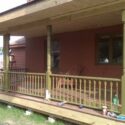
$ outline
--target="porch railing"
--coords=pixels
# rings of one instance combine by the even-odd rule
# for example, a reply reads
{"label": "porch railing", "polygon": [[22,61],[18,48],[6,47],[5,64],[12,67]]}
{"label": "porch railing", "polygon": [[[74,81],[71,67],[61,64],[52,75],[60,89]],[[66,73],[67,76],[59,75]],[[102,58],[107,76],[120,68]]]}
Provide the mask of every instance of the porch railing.
{"label": "porch railing", "polygon": [[4,76],[5,73],[2,71],[0,71],[0,90],[4,90],[5,88],[4,82],[5,84],[4,79],[5,74]]}
{"label": "porch railing", "polygon": [[[70,103],[78,105],[82,105],[88,107],[100,109],[101,109],[103,105],[108,106],[108,109],[119,112],[121,107],[121,80],[119,79],[109,78],[93,77],[81,76],[61,75],[53,74],[50,76],[51,80],[51,89],[50,91],[51,95],[51,99],[61,101],[65,101],[68,103]],[[28,95],[43,97],[45,97],[46,85],[46,74],[44,73],[37,73],[17,72],[8,72],[8,88],[6,88],[5,78],[5,74],[4,72],[0,72],[0,89],[9,91]],[[117,95],[119,103],[118,105],[113,104],[113,100],[115,95]]]}
{"label": "porch railing", "polygon": [[17,92],[19,93],[31,95],[36,96],[44,97],[45,93],[45,88],[46,78],[45,74],[39,73],[34,73],[18,72],[9,72],[8,75],[9,86],[8,90],[13,92]]}
{"label": "porch railing", "polygon": [[[94,108],[102,108],[103,105],[108,106],[108,109],[118,111],[120,107],[121,100],[121,81],[120,79],[108,78],[94,77],[80,76],[76,76],[58,75],[54,74],[50,76],[52,81],[51,94],[52,98],[58,100],[63,101],[61,100],[66,101],[70,103],[81,105]],[[117,108],[116,109],[116,105],[113,104],[113,98],[117,95],[119,100],[119,104]]]}

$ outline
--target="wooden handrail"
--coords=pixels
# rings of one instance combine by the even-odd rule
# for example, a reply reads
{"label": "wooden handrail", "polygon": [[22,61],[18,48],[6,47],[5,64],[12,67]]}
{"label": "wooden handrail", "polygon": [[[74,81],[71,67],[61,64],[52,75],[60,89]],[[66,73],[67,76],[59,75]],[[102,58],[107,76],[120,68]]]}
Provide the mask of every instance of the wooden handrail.
{"label": "wooden handrail", "polygon": [[101,80],[112,81],[116,81],[120,82],[122,80],[118,78],[111,78],[97,77],[92,77],[86,76],[82,76],[68,75],[57,74],[53,74],[50,76],[63,77],[75,78],[82,79],[86,79],[97,80]]}

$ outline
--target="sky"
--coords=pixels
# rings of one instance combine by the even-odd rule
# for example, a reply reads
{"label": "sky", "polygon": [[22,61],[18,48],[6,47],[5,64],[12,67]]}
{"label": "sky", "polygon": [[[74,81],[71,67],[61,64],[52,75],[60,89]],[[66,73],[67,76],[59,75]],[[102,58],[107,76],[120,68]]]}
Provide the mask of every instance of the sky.
{"label": "sky", "polygon": [[27,0],[0,0],[0,12],[2,12],[6,10],[10,9],[16,6],[26,3]]}
{"label": "sky", "polygon": [[[26,0],[0,0],[0,12],[3,12],[10,9],[25,3],[28,1]],[[10,42],[18,39],[22,37],[11,37]],[[3,42],[3,39],[1,35],[0,37],[0,47],[4,46],[3,45],[2,40]]]}

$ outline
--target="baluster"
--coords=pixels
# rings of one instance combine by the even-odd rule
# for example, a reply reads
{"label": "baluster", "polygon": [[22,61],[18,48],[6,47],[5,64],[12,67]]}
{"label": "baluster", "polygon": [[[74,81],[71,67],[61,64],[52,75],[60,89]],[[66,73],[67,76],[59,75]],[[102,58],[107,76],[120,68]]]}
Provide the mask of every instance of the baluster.
{"label": "baluster", "polygon": [[[27,93],[30,94],[31,94],[31,90],[30,87],[31,89],[30,79],[31,75],[29,74],[27,74],[26,84],[27,86]],[[31,77],[31,79],[32,79],[32,78]]]}
{"label": "baluster", "polygon": [[44,90],[44,94],[45,93],[46,87],[46,75],[44,75],[44,83],[41,82]]}
{"label": "baluster", "polygon": [[22,84],[21,85],[20,92],[23,93],[24,85],[26,81],[27,75],[25,72],[24,79],[24,80]]}
{"label": "baluster", "polygon": [[107,81],[104,81],[104,103],[106,107],[107,104]]}
{"label": "baluster", "polygon": [[70,93],[69,88],[69,80],[70,79],[66,78],[66,82],[67,90],[67,101],[69,101],[69,97]]}
{"label": "baluster", "polygon": [[19,87],[18,91],[21,92],[21,88],[23,83],[25,79],[25,74],[23,72],[22,76],[22,80],[20,84],[19,83]]}
{"label": "baluster", "polygon": [[2,91],[4,88],[4,73],[3,71],[2,78]]}
{"label": "baluster", "polygon": [[71,84],[70,82],[71,86],[71,102],[75,102],[73,100],[74,96],[73,87],[73,78],[71,78]]}
{"label": "baluster", "polygon": [[27,81],[30,86],[30,94],[32,94],[32,88],[33,90],[32,81],[32,77],[30,73],[28,76],[28,77]]}
{"label": "baluster", "polygon": [[40,83],[42,90],[41,96],[42,95],[44,98],[45,96],[45,82],[46,84],[45,76],[41,77],[40,75]]}
{"label": "baluster", "polygon": [[[9,73],[8,75],[10,79],[10,81],[11,89],[10,87],[11,91],[14,91],[14,88],[12,87],[14,87],[12,83],[12,73]],[[4,89],[5,89],[5,88],[4,87]]]}
{"label": "baluster", "polygon": [[32,73],[32,78],[33,90],[33,94],[32,92],[33,96],[35,93],[35,77]]}
{"label": "baluster", "polygon": [[[25,94],[27,91],[26,87],[28,86],[26,86],[28,82],[28,78],[24,84],[24,87],[23,87]],[[29,75],[28,74],[28,76],[29,76]]]}
{"label": "baluster", "polygon": [[37,80],[37,75],[34,75],[35,79],[35,94],[36,96],[38,94],[37,83],[38,85]]}
{"label": "baluster", "polygon": [[[17,73],[13,73],[12,82],[12,83],[14,87],[14,93],[16,90],[16,88],[18,80],[18,74]],[[14,78],[14,82],[13,80]],[[10,74],[10,73],[9,72],[9,74]],[[11,85],[11,82],[10,83]]]}
{"label": "baluster", "polygon": [[26,91],[25,90],[25,84],[28,82],[29,76],[28,74],[25,74],[25,80],[21,87],[22,88],[22,92]]}
{"label": "baluster", "polygon": [[45,89],[46,77],[44,74],[43,77],[41,75],[40,79],[40,83],[42,90],[41,96],[42,95],[44,98],[45,94]]}
{"label": "baluster", "polygon": [[110,107],[112,111],[112,105],[113,93],[113,82],[111,80],[110,85]]}
{"label": "baluster", "polygon": [[19,81],[18,81],[16,86],[17,88],[16,92],[17,90],[19,93],[20,89],[20,85],[22,82],[22,75],[24,74],[19,73]]}
{"label": "baluster", "polygon": [[3,71],[2,78],[2,91],[4,88],[4,73]]}
{"label": "baluster", "polygon": [[72,92],[72,88],[71,85],[72,87],[71,82],[71,78],[68,78],[69,91],[69,100],[71,103]]}
{"label": "baluster", "polygon": [[[38,91],[37,95],[40,96],[41,96],[41,93],[42,89],[40,85],[40,80],[39,82],[40,75],[38,75],[37,78],[37,93]],[[42,76],[41,75],[41,77],[42,77]]]}
{"label": "baluster", "polygon": [[99,81],[99,105],[101,108],[101,81]]}
{"label": "baluster", "polygon": [[27,93],[27,88],[26,90],[28,80],[29,78],[29,74],[27,74],[26,80],[24,86],[24,92]]}
{"label": "baluster", "polygon": [[78,88],[77,83],[77,79],[75,77],[75,101],[77,104],[77,86]]}
{"label": "baluster", "polygon": [[15,93],[17,91],[17,87],[19,82],[19,75],[21,75],[17,72],[15,73],[14,74],[15,79],[14,81],[15,91],[14,89]]}
{"label": "baluster", "polygon": [[2,76],[0,72],[0,89],[2,89],[1,82],[2,84]]}
{"label": "baluster", "polygon": [[[12,80],[10,81],[10,85],[11,83],[13,87],[13,91],[15,91],[15,88],[16,84],[15,86],[16,79],[15,75],[18,76],[16,74],[12,73]],[[9,76],[11,76],[11,73],[9,73]]]}
{"label": "baluster", "polygon": [[96,81],[94,79],[94,105],[96,108]]}
{"label": "baluster", "polygon": [[9,80],[10,86],[11,87],[9,87],[12,92],[12,85],[10,81],[11,81],[11,78],[9,74],[11,73],[8,73]]}
{"label": "baluster", "polygon": [[119,91],[118,93],[119,89],[118,86],[118,82],[116,82],[116,93],[119,98]]}
{"label": "baluster", "polygon": [[63,92],[64,90],[63,95],[64,101],[66,98],[66,92],[65,88],[66,90],[65,85],[65,81],[66,83],[65,78],[63,78],[64,85],[63,88]]}
{"label": "baluster", "polygon": [[[11,85],[10,89],[11,91],[15,91],[13,89],[13,85],[11,81],[13,80],[11,80],[12,78],[11,77],[12,73],[9,73],[8,75],[10,79],[10,87]],[[10,76],[10,74],[11,74],[11,75]],[[4,86],[4,85],[3,84],[3,86]],[[5,89],[5,88],[4,87],[4,89]]]}
{"label": "baluster", "polygon": [[87,94],[86,91],[86,82],[88,81],[84,80],[84,105],[86,105]]}
{"label": "baluster", "polygon": [[[61,101],[61,87],[62,87],[64,83],[61,84],[60,82],[58,93],[59,91],[58,95],[60,96],[58,97]],[[62,77],[62,79],[63,79],[63,78]],[[63,82],[63,81],[62,80],[62,82]]]}
{"label": "baluster", "polygon": [[0,72],[0,89],[2,89],[2,76]]}
{"label": "baluster", "polygon": [[15,84],[16,89],[15,87],[16,91],[18,91],[18,87],[20,83],[21,75],[19,72],[17,73],[18,77],[15,83]]}
{"label": "baluster", "polygon": [[11,89],[10,87],[11,91],[15,91],[14,90],[12,82],[12,73],[9,73],[8,76],[10,77],[10,81]]}
{"label": "baluster", "polygon": [[26,83],[27,74],[25,74],[23,84],[22,82],[20,92],[23,93],[24,87],[25,81]]}
{"label": "baluster", "polygon": [[1,85],[2,81],[2,76],[0,72],[0,89],[2,89],[2,85],[1,87],[2,83]]}
{"label": "baluster", "polygon": [[89,80],[89,105],[91,105],[91,82],[93,81]]}
{"label": "baluster", "polygon": [[61,81],[61,78],[60,77],[56,77],[56,96],[55,96],[57,100],[58,96],[58,87]]}
{"label": "baluster", "polygon": [[80,78],[79,81],[80,88],[79,92],[80,92],[79,102],[81,105],[81,84],[82,82]]}
{"label": "baluster", "polygon": [[39,77],[39,81],[40,91],[40,96],[43,96],[44,98],[45,94],[45,90],[44,86],[45,82],[45,76],[44,75],[40,75]]}
{"label": "baluster", "polygon": [[52,83],[51,94],[52,99],[54,96],[54,76],[50,77],[52,78]]}

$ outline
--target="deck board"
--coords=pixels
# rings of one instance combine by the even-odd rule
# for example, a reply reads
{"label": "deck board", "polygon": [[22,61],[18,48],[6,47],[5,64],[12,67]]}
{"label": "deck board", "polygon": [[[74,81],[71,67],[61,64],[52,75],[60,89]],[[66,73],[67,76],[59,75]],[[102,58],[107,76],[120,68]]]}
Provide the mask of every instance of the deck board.
{"label": "deck board", "polygon": [[96,116],[89,114],[81,112],[76,111],[69,109],[56,106],[44,103],[37,101],[30,100],[23,98],[18,97],[13,95],[8,95],[4,93],[0,93],[0,100],[3,101],[8,102],[21,107],[30,108],[35,111],[45,114],[50,115],[52,115],[59,118],[70,121],[74,122],[78,124],[78,123],[84,125],[82,124],[97,125],[125,125],[125,123],[120,122],[113,120],[97,116]]}

